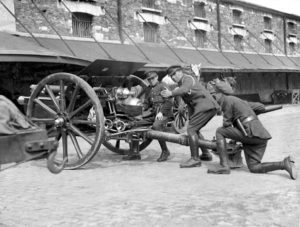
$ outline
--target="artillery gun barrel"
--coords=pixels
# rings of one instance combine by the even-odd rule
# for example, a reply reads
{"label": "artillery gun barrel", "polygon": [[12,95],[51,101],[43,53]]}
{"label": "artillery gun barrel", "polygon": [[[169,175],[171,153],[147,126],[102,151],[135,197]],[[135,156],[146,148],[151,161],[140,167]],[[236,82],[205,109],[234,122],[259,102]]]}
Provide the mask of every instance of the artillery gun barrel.
{"label": "artillery gun barrel", "polygon": [[[178,134],[170,133],[159,131],[154,130],[150,130],[146,132],[146,137],[149,138],[153,139],[162,140],[169,142],[175,143],[187,146],[189,146],[189,142],[188,137],[187,135]],[[199,147],[204,147],[210,149],[216,149],[216,142],[211,141],[207,140],[199,139],[198,142]]]}
{"label": "artillery gun barrel", "polygon": [[282,109],[282,105],[272,105],[270,106],[266,106],[264,111],[261,113],[265,113],[277,110]]}

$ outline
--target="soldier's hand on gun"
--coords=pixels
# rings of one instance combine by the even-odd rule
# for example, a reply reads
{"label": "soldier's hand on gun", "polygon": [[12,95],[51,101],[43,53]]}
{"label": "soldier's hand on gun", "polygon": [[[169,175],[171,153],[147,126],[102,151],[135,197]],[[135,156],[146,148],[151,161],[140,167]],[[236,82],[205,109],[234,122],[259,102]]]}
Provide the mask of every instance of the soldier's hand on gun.
{"label": "soldier's hand on gun", "polygon": [[158,120],[162,120],[163,119],[163,115],[160,111],[156,116],[156,118],[154,119]]}
{"label": "soldier's hand on gun", "polygon": [[165,98],[167,98],[171,96],[172,96],[172,91],[168,90],[170,89],[166,89],[162,91],[161,92],[161,96]]}

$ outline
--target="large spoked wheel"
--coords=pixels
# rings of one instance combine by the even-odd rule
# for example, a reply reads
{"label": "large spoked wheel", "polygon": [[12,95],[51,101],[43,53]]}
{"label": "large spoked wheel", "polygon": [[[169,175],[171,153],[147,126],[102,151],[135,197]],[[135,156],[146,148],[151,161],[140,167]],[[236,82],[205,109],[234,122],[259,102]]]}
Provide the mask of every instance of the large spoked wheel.
{"label": "large spoked wheel", "polygon": [[[129,153],[130,149],[130,144],[124,141],[125,140],[113,139],[109,139],[111,140],[106,140],[102,143],[106,148],[113,152],[121,155],[125,155]],[[133,75],[129,75],[124,82],[128,87],[129,89],[133,89],[133,87],[135,87],[137,92],[137,98],[143,98],[143,96],[147,90],[148,86],[142,79],[138,77]],[[145,140],[140,142],[139,149],[141,151],[148,147],[152,141],[152,139],[147,139]]]}
{"label": "large spoked wheel", "polygon": [[189,122],[187,105],[184,102],[181,97],[176,97],[175,101],[174,102],[174,106],[173,110],[174,118],[173,127],[176,132],[180,134],[186,132],[188,123]]}
{"label": "large spoked wheel", "polygon": [[[100,148],[104,138],[104,117],[101,104],[96,94],[89,84],[79,77],[75,75],[67,73],[56,73],[48,76],[39,83],[34,90],[29,100],[27,108],[27,117],[38,125],[46,127],[48,131],[48,136],[55,136],[59,141],[59,145],[55,161],[59,164],[66,160],[65,169],[75,169],[80,167],[90,161]],[[93,109],[93,117],[88,116],[91,109]]]}

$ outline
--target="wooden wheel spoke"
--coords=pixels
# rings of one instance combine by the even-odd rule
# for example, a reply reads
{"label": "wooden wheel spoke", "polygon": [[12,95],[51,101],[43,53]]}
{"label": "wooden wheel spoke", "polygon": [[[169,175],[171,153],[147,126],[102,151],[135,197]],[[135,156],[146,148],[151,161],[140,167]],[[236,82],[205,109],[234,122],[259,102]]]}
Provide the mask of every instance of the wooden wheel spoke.
{"label": "wooden wheel spoke", "polygon": [[54,124],[54,120],[56,119],[50,118],[36,118],[34,117],[30,119],[34,122],[39,122],[43,123]]}
{"label": "wooden wheel spoke", "polygon": [[72,132],[70,132],[69,135],[76,151],[78,157],[80,160],[83,156],[83,154],[80,147],[78,142],[76,138]]}
{"label": "wooden wheel spoke", "polygon": [[116,140],[116,145],[115,146],[118,150],[120,147],[120,140]]}
{"label": "wooden wheel spoke", "polygon": [[93,101],[89,100],[87,102],[72,112],[70,113],[69,117],[71,118],[75,115],[81,111],[85,109],[93,103],[91,102]]}
{"label": "wooden wheel spoke", "polygon": [[49,113],[53,115],[54,115],[58,114],[51,108],[44,103],[40,100],[37,98],[33,100],[35,101],[34,102],[38,104],[45,110]]}
{"label": "wooden wheel spoke", "polygon": [[49,85],[45,85],[45,87],[47,91],[47,92],[49,95],[54,104],[55,107],[58,112],[60,112],[60,108],[56,98],[53,93]]}
{"label": "wooden wheel spoke", "polygon": [[78,84],[76,84],[75,88],[72,94],[69,105],[67,109],[67,112],[69,112],[73,111],[76,99],[77,93],[78,95],[79,88],[80,88]]}
{"label": "wooden wheel spoke", "polygon": [[61,132],[62,139],[63,153],[63,159],[67,158],[68,156],[68,149],[67,151],[68,147],[68,143],[67,145],[68,142],[67,137],[67,133],[65,129],[62,129]]}
{"label": "wooden wheel spoke", "polygon": [[87,135],[82,132],[75,126],[71,124],[70,124],[69,128],[76,134],[74,135],[79,135],[81,137],[91,145],[92,145],[94,141],[87,136]]}
{"label": "wooden wheel spoke", "polygon": [[65,92],[64,85],[64,81],[62,80],[60,80],[60,107],[63,112],[66,108]]}
{"label": "wooden wheel spoke", "polygon": [[74,119],[73,121],[72,119],[72,124],[81,124],[90,125],[94,125],[97,123],[95,122],[94,122],[87,120]]}

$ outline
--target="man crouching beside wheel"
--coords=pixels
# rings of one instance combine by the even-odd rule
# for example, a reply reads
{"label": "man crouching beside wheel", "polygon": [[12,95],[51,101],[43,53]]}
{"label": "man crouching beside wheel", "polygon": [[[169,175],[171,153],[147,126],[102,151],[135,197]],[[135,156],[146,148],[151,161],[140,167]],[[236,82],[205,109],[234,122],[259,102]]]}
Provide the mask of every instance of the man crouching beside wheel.
{"label": "man crouching beside wheel", "polygon": [[[173,115],[172,110],[173,103],[171,98],[163,98],[160,93],[164,90],[167,89],[167,85],[163,82],[159,82],[158,78],[158,74],[154,71],[150,71],[146,73],[146,78],[148,81],[150,86],[149,87],[145,94],[144,104],[146,110],[149,114],[149,116],[145,116],[145,120],[152,122],[154,122],[152,127],[154,130],[163,131],[165,126],[171,119]],[[164,140],[158,140],[162,151],[160,156],[157,160],[158,162],[162,162],[167,160],[170,154],[169,150]],[[126,156],[123,157],[123,160],[137,160],[141,159],[140,154],[138,153],[133,153],[132,149],[130,149],[130,153]]]}

